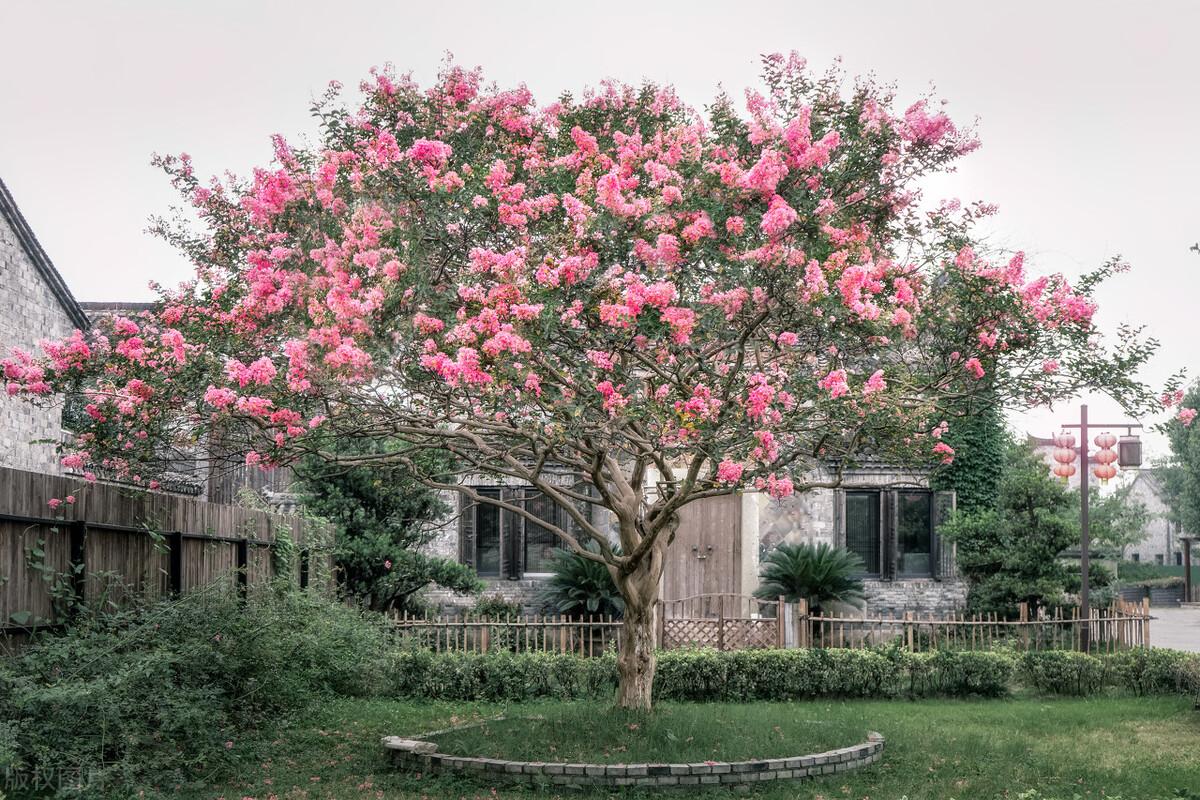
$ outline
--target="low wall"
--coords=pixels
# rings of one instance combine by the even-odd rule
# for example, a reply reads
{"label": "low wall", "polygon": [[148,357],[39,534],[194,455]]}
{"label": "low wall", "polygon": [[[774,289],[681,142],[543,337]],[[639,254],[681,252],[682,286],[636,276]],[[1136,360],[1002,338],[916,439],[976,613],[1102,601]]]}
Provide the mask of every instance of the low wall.
{"label": "low wall", "polygon": [[871,732],[865,743],[816,754],[750,761],[673,764],[598,764],[529,762],[459,756],[439,753],[435,741],[385,736],[382,742],[402,769],[428,775],[478,776],[485,780],[536,786],[543,785],[677,788],[716,785],[742,785],[765,781],[796,780],[846,772],[875,763],[883,756],[884,739],[880,734]]}

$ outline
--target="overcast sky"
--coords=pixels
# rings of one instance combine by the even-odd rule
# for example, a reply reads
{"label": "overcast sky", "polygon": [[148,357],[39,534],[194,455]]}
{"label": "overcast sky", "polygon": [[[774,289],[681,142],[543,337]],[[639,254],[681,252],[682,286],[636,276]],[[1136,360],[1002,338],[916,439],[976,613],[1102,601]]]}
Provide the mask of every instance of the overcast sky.
{"label": "overcast sky", "polygon": [[[353,87],[372,65],[390,62],[427,84],[446,51],[505,86],[526,82],[540,102],[607,77],[675,83],[684,100],[701,107],[721,84],[737,95],[756,80],[758,53],[797,50],[819,69],[841,56],[848,71],[896,81],[903,102],[935,85],[957,122],[978,118],[983,148],[967,158],[958,173],[929,187],[928,195],[992,201],[1001,207],[988,232],[999,244],[1027,251],[1033,269],[1077,274],[1119,253],[1134,266],[1101,293],[1101,326],[1143,322],[1164,344],[1146,379],[1157,385],[1181,365],[1200,373],[1195,334],[1200,310],[1200,257],[1187,249],[1200,238],[1200,46],[1200,2],[856,2],[518,3],[229,2],[202,2],[5,2],[0,11],[0,174],[76,297],[82,300],[146,300],[148,280],[175,283],[190,267],[166,245],[144,233],[147,219],[176,200],[162,175],[148,165],[151,152],[191,153],[199,173],[244,172],[271,159],[269,135],[312,132],[308,103],[333,78]],[[1012,416],[1015,426],[1044,436],[1078,409],[1067,405],[1051,411]],[[1114,403],[1091,397],[1093,419],[1121,417]]]}

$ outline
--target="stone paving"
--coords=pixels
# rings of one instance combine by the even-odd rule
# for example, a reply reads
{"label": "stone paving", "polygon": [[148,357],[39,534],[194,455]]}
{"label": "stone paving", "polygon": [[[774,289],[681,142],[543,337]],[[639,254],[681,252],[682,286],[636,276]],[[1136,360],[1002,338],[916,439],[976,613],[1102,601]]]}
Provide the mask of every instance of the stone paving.
{"label": "stone paving", "polygon": [[1151,607],[1150,638],[1152,646],[1196,652],[1200,652],[1200,606],[1177,608]]}

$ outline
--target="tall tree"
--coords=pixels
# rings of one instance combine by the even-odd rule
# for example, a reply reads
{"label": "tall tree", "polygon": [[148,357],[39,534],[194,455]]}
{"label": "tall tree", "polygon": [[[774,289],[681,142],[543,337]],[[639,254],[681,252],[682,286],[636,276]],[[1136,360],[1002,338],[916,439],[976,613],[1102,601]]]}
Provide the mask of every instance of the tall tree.
{"label": "tall tree", "polygon": [[1014,615],[1022,601],[1037,606],[1058,602],[1071,584],[1071,571],[1059,559],[1060,553],[1078,541],[1078,506],[1071,503],[1070,495],[1062,484],[1051,477],[1045,463],[1026,444],[1010,443],[1006,450],[1005,468],[1000,482],[997,506],[958,515],[942,528],[942,535],[955,541],[960,572],[969,584],[968,607],[976,611]]}
{"label": "tall tree", "polygon": [[1170,460],[1158,470],[1163,486],[1170,501],[1172,518],[1188,532],[1200,532],[1200,424],[1193,424],[1200,404],[1200,383],[1195,383],[1186,391],[1163,397],[1168,405],[1177,406],[1177,410],[1172,420],[1165,425],[1171,451]]}
{"label": "tall tree", "polygon": [[[116,319],[104,338],[80,334],[49,346],[42,360],[20,353],[5,366],[14,393],[84,392],[91,423],[65,458],[68,467],[96,463],[129,475],[151,475],[161,439],[202,437],[215,420],[243,446],[249,463],[287,463],[310,453],[351,465],[400,464],[431,488],[452,489],[535,522],[611,572],[624,601],[618,703],[649,708],[654,670],[654,608],[667,551],[685,504],[751,487],[778,496],[839,483],[843,468],[865,453],[902,465],[952,461],[944,423],[971,397],[1041,403],[1087,386],[1109,390],[1133,407],[1155,402],[1132,375],[1155,348],[1128,329],[1106,350],[1093,323],[1095,286],[1118,266],[1111,263],[1071,284],[1062,275],[1029,276],[1020,253],[997,259],[971,243],[972,225],[988,206],[919,208],[919,182],[975,148],[976,140],[926,99],[894,111],[892,91],[871,81],[812,74],[796,55],[765,58],[762,91],[749,91],[744,114],[719,96],[703,120],[668,87],[612,83],[538,107],[527,89],[486,87],[479,72],[448,65],[429,89],[381,70],[362,83],[362,104],[345,108],[335,87],[315,108],[321,131],[314,147],[296,148],[276,138],[276,163],[244,181],[202,183],[185,156],[160,162],[205,225],[199,233],[180,222],[160,229],[197,263],[196,279],[164,294],[157,310],[138,319]],[[473,488],[479,475],[528,485],[560,505],[571,524],[551,526],[519,505]],[[398,444],[386,453],[342,457],[322,449],[329,439],[386,438]],[[424,474],[418,455],[432,449],[453,454],[458,475]]]}
{"label": "tall tree", "polygon": [[[424,550],[437,534],[435,524],[451,510],[436,491],[425,486],[402,465],[349,466],[311,454],[296,464],[298,486],[305,508],[339,527],[335,553],[342,592],[358,603],[378,611],[409,608],[414,594],[432,583],[461,594],[477,593],[483,586],[472,569],[452,559],[431,555]],[[330,445],[328,452],[358,456],[388,452],[388,440],[368,440],[347,446]],[[435,474],[449,466],[436,452],[421,455],[422,472]]]}

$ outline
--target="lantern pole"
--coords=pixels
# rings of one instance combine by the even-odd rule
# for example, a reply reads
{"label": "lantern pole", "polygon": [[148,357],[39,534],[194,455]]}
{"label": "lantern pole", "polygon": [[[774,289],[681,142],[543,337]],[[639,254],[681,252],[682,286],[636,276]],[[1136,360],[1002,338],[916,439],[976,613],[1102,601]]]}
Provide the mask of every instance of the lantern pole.
{"label": "lantern pole", "polygon": [[1108,425],[1089,423],[1087,404],[1081,404],[1079,425],[1067,424],[1062,428],[1080,428],[1080,494],[1081,550],[1080,557],[1081,579],[1080,602],[1080,647],[1083,652],[1089,652],[1091,647],[1090,612],[1090,573],[1089,474],[1089,443],[1088,434],[1089,428],[1126,428],[1127,434],[1132,435],[1132,429],[1144,427],[1136,423],[1123,423]]}
{"label": "lantern pole", "polygon": [[1088,455],[1089,451],[1088,430],[1088,406],[1082,403],[1080,421],[1081,447],[1080,451],[1081,467],[1081,558],[1080,562],[1081,572],[1080,613],[1080,636],[1081,650],[1085,653],[1090,652],[1090,591],[1089,582],[1090,560],[1089,494]]}

